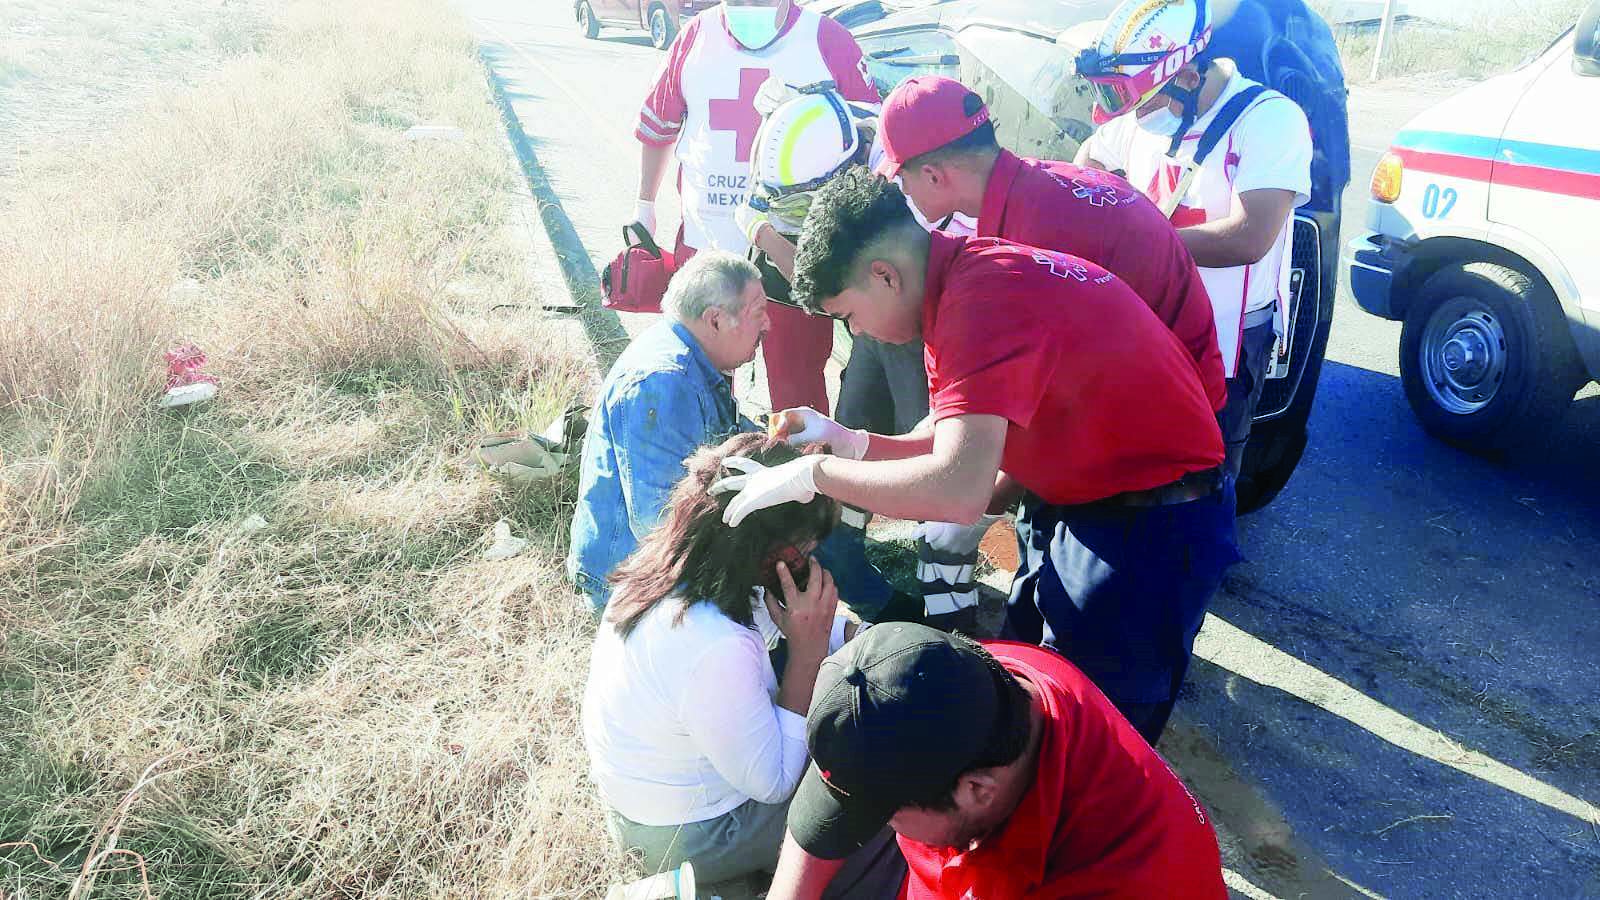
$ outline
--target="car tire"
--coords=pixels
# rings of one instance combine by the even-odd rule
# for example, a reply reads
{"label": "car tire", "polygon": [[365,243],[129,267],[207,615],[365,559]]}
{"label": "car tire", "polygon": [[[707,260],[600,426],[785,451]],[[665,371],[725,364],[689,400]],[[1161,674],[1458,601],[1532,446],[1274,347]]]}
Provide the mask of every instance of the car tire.
{"label": "car tire", "polygon": [[1308,442],[1306,416],[1285,416],[1270,421],[1254,423],[1236,484],[1236,511],[1239,516],[1257,511],[1273,501],[1287,484],[1301,460]]}
{"label": "car tire", "polygon": [[659,4],[651,6],[649,19],[650,35],[652,46],[659,50],[665,50],[670,46],[677,33],[672,20],[665,7]]}
{"label": "car tire", "polygon": [[1424,429],[1436,438],[1470,452],[1496,455],[1549,439],[1551,429],[1559,420],[1586,379],[1563,311],[1545,283],[1508,266],[1486,262],[1452,263],[1428,277],[1406,310],[1400,344],[1400,372],[1407,399]]}
{"label": "car tire", "polygon": [[597,39],[600,29],[600,24],[588,2],[579,2],[577,9],[577,20],[584,37],[588,39]]}

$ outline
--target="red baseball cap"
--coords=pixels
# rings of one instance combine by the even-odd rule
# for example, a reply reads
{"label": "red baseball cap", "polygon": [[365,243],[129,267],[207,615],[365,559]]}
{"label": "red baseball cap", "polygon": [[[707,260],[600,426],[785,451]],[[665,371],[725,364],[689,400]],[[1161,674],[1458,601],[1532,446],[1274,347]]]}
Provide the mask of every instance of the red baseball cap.
{"label": "red baseball cap", "polygon": [[880,115],[879,132],[885,157],[875,171],[887,179],[895,178],[906,161],[944,146],[969,134],[990,119],[989,111],[977,94],[959,81],[944,76],[918,75],[907,79],[897,86],[884,101]]}

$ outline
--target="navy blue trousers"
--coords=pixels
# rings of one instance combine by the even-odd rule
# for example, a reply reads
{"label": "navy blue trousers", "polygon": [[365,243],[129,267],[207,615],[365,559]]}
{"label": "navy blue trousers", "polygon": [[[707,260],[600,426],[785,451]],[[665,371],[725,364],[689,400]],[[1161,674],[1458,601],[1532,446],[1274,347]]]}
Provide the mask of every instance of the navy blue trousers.
{"label": "navy blue trousers", "polygon": [[1228,567],[1241,559],[1235,541],[1233,483],[1227,478],[1222,489],[1208,497],[1169,506],[1141,507],[1105,505],[1053,506],[1030,494],[1023,499],[1017,523],[1021,567],[1013,583],[1003,636],[1056,649],[1085,673],[1154,746],[1177,698],[1207,606]]}

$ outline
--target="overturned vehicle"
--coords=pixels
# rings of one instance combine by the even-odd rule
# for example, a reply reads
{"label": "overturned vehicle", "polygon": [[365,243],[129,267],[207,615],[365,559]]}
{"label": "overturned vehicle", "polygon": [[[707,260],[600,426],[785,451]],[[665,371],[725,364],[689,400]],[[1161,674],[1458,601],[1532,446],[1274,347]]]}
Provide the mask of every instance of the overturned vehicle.
{"label": "overturned vehicle", "polygon": [[[1289,325],[1259,402],[1238,488],[1240,512],[1249,512],[1270,502],[1288,481],[1306,448],[1308,420],[1328,340],[1336,292],[1341,194],[1350,176],[1344,77],[1333,37],[1325,21],[1299,0],[1243,0],[1216,4],[1212,55],[1234,59],[1243,74],[1286,94],[1303,108],[1311,127],[1314,148],[1311,201],[1294,212]],[[821,0],[811,6],[850,28],[865,54],[869,74],[884,95],[906,77],[926,73],[955,77],[977,90],[989,105],[1001,144],[1021,155],[1069,161],[1092,131],[1090,86],[1075,74],[1074,60],[1080,50],[1066,32],[1081,23],[1109,16],[1116,0],[950,0]]]}

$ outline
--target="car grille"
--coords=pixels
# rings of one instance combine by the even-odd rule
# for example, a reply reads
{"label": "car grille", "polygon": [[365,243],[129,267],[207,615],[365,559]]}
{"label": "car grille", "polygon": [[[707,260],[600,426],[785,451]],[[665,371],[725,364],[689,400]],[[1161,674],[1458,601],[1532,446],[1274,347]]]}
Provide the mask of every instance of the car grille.
{"label": "car grille", "polygon": [[1322,278],[1320,262],[1321,247],[1319,227],[1310,217],[1298,216],[1294,220],[1291,253],[1291,288],[1290,309],[1295,321],[1291,347],[1291,357],[1286,377],[1267,380],[1256,408],[1255,420],[1270,419],[1284,414],[1294,398],[1314,344],[1318,326]]}

